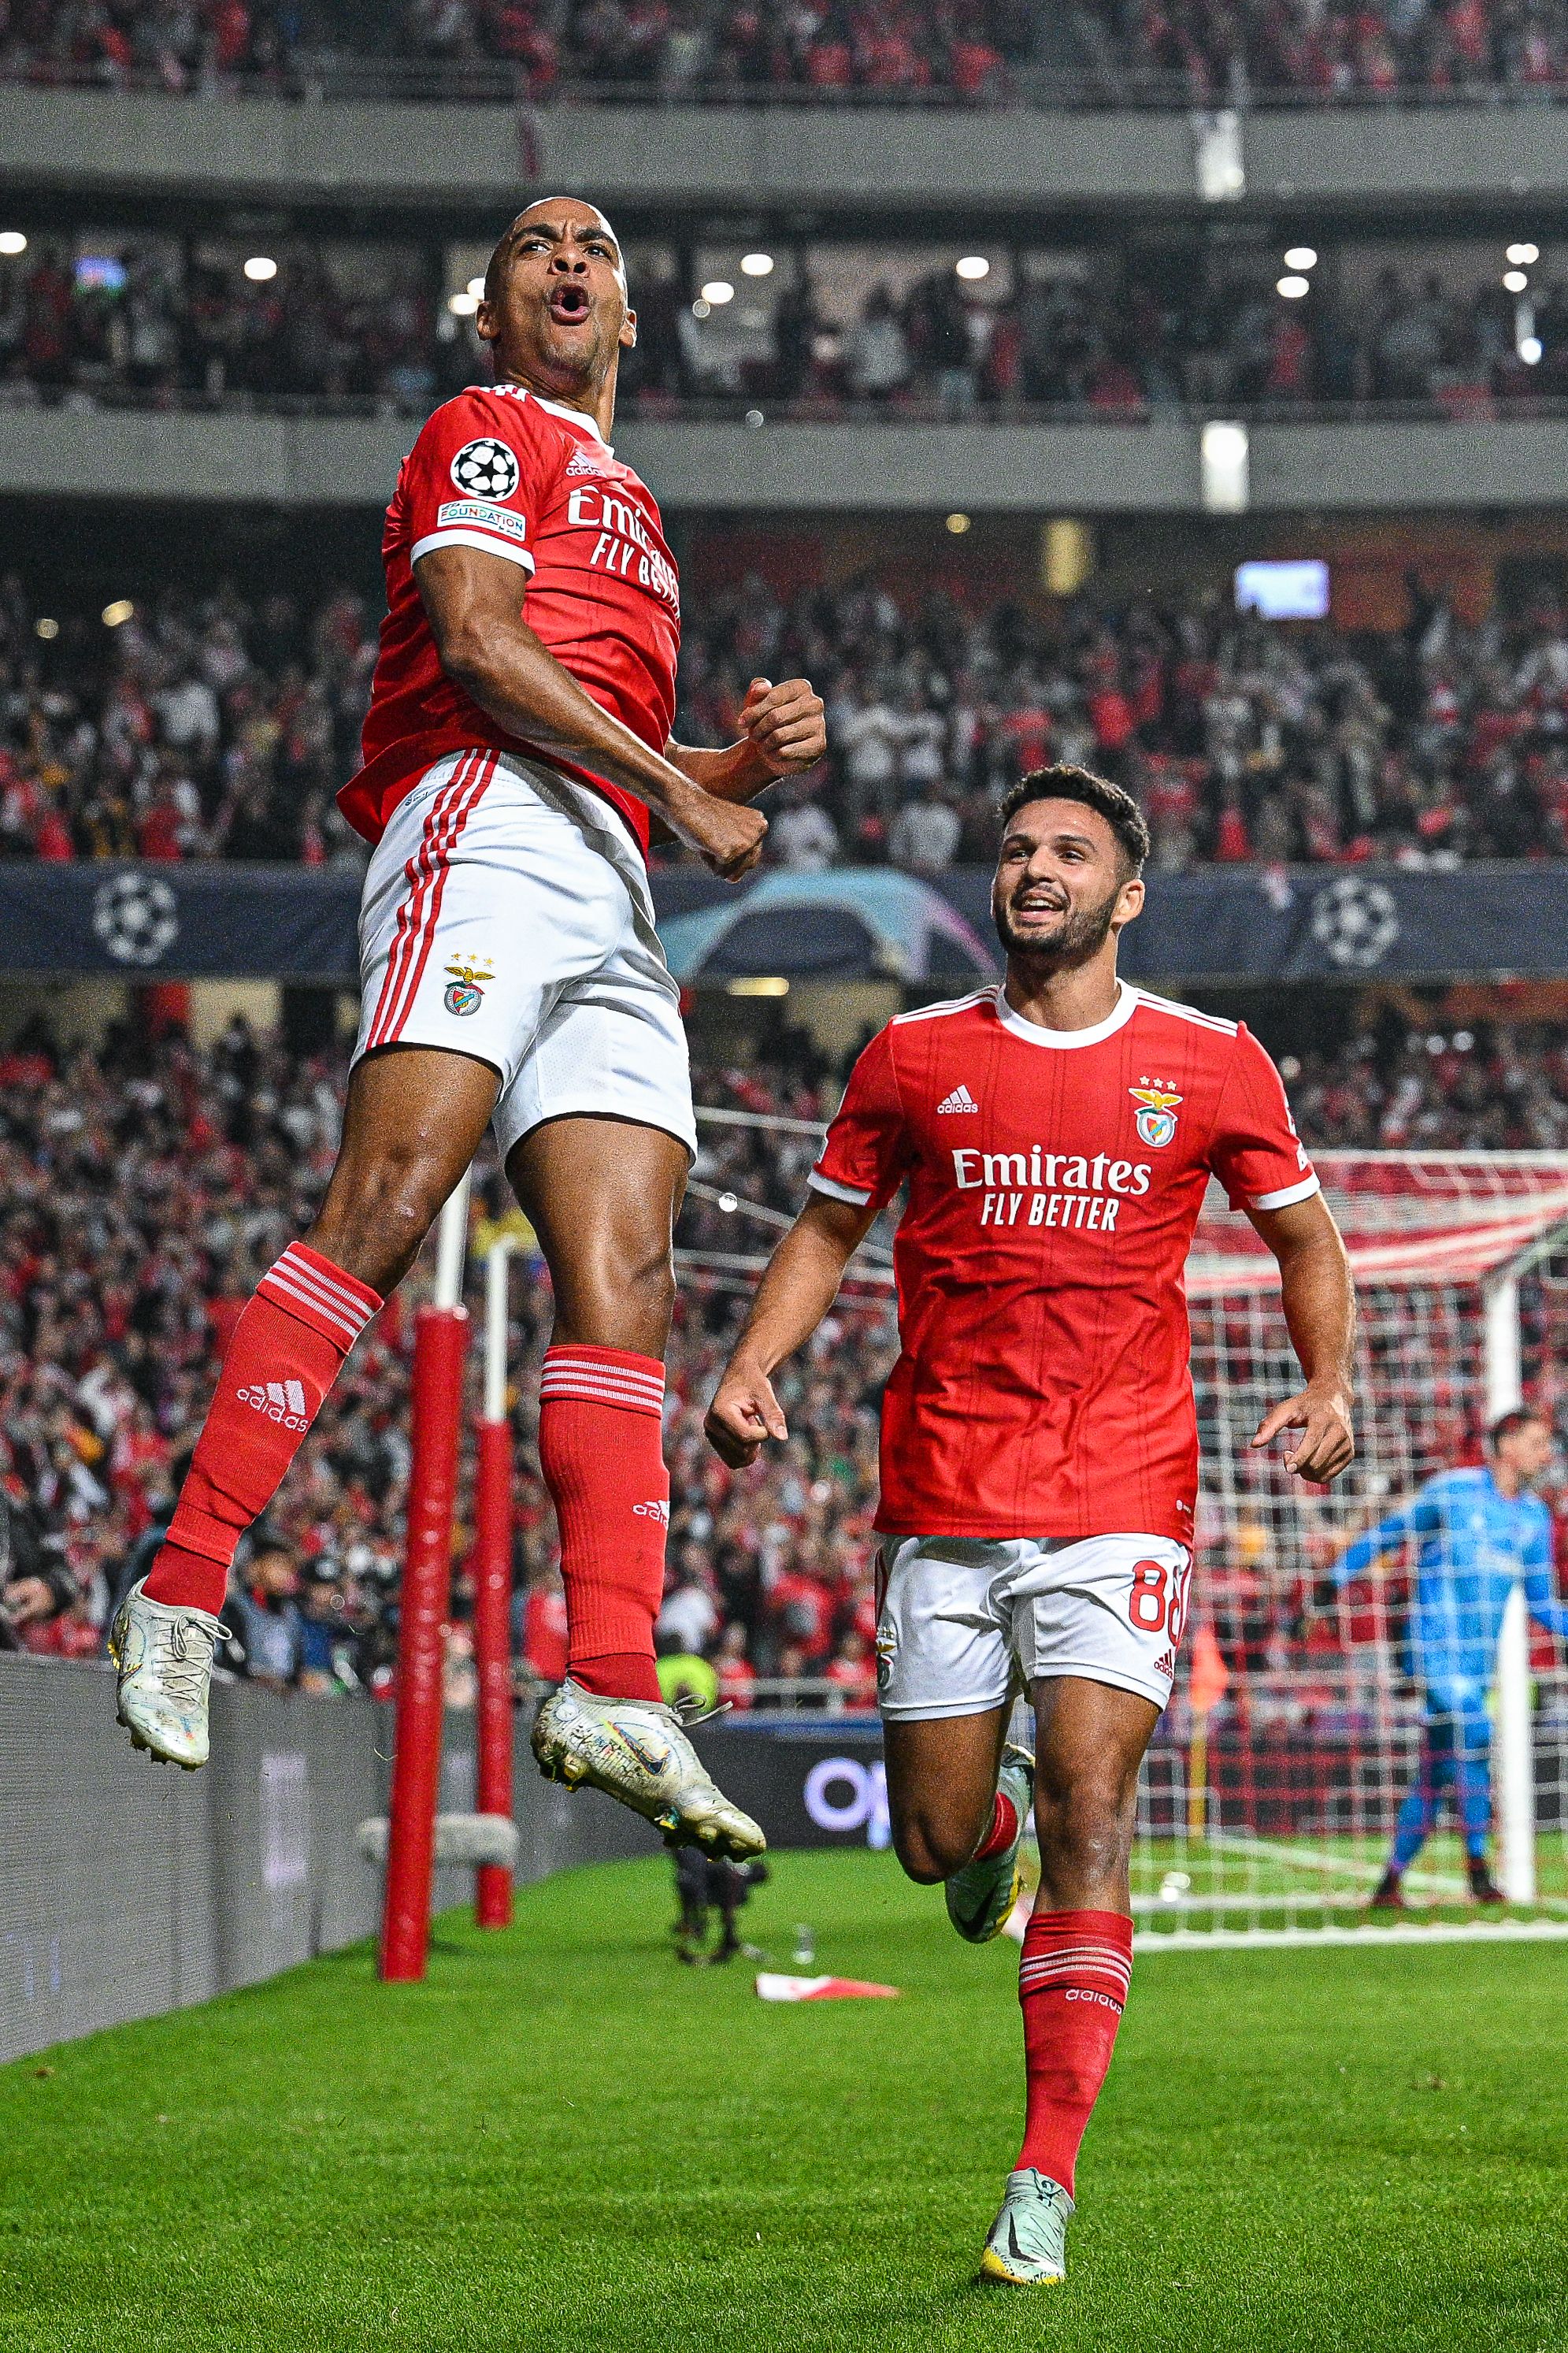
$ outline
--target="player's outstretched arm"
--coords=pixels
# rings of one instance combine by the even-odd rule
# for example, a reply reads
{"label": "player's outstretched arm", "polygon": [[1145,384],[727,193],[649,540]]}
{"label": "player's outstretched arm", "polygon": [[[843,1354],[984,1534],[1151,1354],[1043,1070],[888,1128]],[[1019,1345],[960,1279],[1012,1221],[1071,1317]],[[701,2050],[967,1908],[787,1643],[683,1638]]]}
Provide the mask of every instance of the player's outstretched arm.
{"label": "player's outstretched arm", "polygon": [[877,1208],[846,1203],[815,1192],[774,1253],[763,1275],[746,1324],[708,1410],[704,1430],[712,1447],[732,1469],[753,1463],[765,1439],[785,1440],[788,1427],[771,1384],[771,1373],[815,1332],[837,1295],[847,1261],[876,1219]]}
{"label": "player's outstretched arm", "polygon": [[1282,1303],[1291,1341],[1306,1381],[1302,1389],[1270,1409],[1250,1443],[1255,1447],[1267,1446],[1282,1430],[1302,1432],[1285,1458],[1286,1470],[1318,1483],[1331,1481],[1352,1461],[1355,1451],[1352,1420],[1354,1302],[1347,1255],[1335,1222],[1320,1193],[1274,1210],[1248,1210],[1253,1224],[1278,1261],[1281,1271]]}
{"label": "player's outstretched arm", "polygon": [[806,680],[794,679],[774,685],[763,677],[752,680],[739,718],[743,733],[736,743],[721,749],[688,748],[672,741],[666,745],[666,756],[703,790],[724,800],[748,802],[782,776],[805,773],[826,754],[826,744],[824,702]]}
{"label": "player's outstretched arm", "polygon": [[760,813],[709,792],[599,705],[553,657],[524,620],[519,608],[517,565],[468,545],[447,545],[431,548],[415,565],[415,576],[446,673],[506,731],[544,755],[560,754],[618,785],[658,812],[679,838],[700,853],[714,872],[735,881],[757,862],[767,825]]}

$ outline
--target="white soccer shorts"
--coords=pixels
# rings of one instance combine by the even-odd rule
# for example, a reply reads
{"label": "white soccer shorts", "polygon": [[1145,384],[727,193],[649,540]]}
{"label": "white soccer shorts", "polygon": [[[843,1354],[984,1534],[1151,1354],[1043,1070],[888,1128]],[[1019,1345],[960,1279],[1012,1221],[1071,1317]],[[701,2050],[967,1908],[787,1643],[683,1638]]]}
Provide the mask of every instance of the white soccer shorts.
{"label": "white soccer shorts", "polygon": [[968,1715],[1003,1705],[1016,1685],[1015,1664],[1026,1690],[1041,1677],[1074,1675],[1142,1694],[1162,1710],[1169,1699],[1187,1601],[1191,1554],[1175,1540],[1140,1535],[1111,1535],[1074,1541],[915,1537],[888,1541],[881,1555],[877,1644],[879,1706],[886,1719],[919,1721]]}
{"label": "white soccer shorts", "polygon": [[361,1020],[354,1058],[390,1043],[452,1049],[493,1065],[502,1081],[492,1123],[503,1161],[518,1140],[544,1121],[575,1113],[616,1116],[668,1132],[696,1154],[688,1050],[676,988],[658,938],[645,866],[619,816],[592,789],[514,754],[473,751],[447,756],[431,767],[394,812],[366,871],[360,918]]}

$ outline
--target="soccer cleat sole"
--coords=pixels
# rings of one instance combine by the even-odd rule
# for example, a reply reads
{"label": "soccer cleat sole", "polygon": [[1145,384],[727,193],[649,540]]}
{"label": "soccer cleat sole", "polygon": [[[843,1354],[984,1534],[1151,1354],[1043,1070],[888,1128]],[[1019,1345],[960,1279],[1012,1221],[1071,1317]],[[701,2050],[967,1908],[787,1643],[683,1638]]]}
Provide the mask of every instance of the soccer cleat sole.
{"label": "soccer cleat sole", "polygon": [[981,2259],[978,2276],[982,2282],[1002,2285],[1026,2287],[1061,2286],[1066,2284],[1066,2274],[1055,2273],[1035,2275],[1025,2275],[1009,2270],[994,2250],[987,2247]]}
{"label": "soccer cleat sole", "polygon": [[1016,1865],[1005,1908],[989,1927],[978,1932],[973,1923],[964,1925],[952,1918],[952,1926],[965,1941],[978,1945],[995,1940],[1003,1932],[1025,1890],[1022,1870]]}
{"label": "soccer cleat sole", "polygon": [[121,1714],[117,1711],[117,1723],[129,1733],[133,1750],[148,1753],[153,1761],[159,1763],[177,1763],[182,1770],[192,1772],[201,1769],[199,1762],[172,1757],[159,1748]]}
{"label": "soccer cleat sole", "polygon": [[584,1787],[595,1788],[651,1822],[672,1850],[689,1844],[718,1858],[740,1862],[749,1860],[760,1851],[752,1841],[730,1838],[716,1823],[693,1824],[684,1821],[677,1810],[668,1806],[647,1811],[625,1791],[595,1778],[588,1766],[572,1755],[543,1757],[534,1752],[542,1778],[565,1787],[571,1792]]}

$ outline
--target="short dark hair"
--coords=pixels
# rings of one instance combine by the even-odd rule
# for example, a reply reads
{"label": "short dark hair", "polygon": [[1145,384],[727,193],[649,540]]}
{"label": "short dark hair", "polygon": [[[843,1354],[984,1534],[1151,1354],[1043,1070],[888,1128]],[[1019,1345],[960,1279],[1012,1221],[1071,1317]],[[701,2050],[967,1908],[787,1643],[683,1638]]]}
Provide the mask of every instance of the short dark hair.
{"label": "short dark hair", "polygon": [[1549,1429],[1552,1428],[1550,1416],[1542,1409],[1521,1406],[1506,1411],[1492,1420],[1487,1430],[1487,1445],[1494,1450],[1502,1440],[1515,1434],[1523,1428],[1538,1425]]}
{"label": "short dark hair", "polygon": [[1004,831],[1023,807],[1040,799],[1061,799],[1077,802],[1097,811],[1107,822],[1117,838],[1130,876],[1138,874],[1152,848],[1148,825],[1136,800],[1121,786],[1079,765],[1064,764],[1031,771],[1006,793],[999,810]]}

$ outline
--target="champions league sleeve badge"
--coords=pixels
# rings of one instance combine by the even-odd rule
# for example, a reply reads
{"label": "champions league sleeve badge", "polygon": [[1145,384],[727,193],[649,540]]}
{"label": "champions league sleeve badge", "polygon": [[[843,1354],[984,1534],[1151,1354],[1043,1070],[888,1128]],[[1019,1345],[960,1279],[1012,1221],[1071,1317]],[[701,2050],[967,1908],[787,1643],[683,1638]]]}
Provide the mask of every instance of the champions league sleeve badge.
{"label": "champions league sleeve badge", "polygon": [[494,971],[488,964],[476,965],[453,960],[447,965],[446,970],[451,976],[444,993],[444,1005],[448,1013],[459,1017],[471,1015],[479,1009],[483,1000],[483,986],[494,977]]}
{"label": "champions league sleeve badge", "polygon": [[1162,1148],[1171,1144],[1176,1131],[1175,1109],[1184,1100],[1180,1093],[1160,1090],[1145,1082],[1142,1085],[1130,1087],[1129,1092],[1138,1107],[1135,1118],[1136,1131],[1141,1141],[1151,1149]]}

